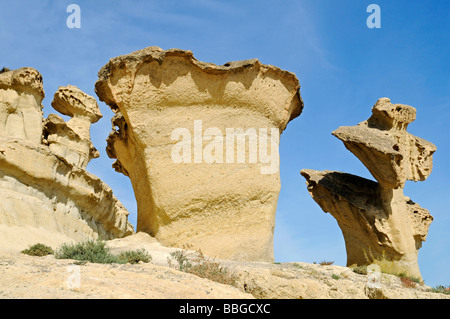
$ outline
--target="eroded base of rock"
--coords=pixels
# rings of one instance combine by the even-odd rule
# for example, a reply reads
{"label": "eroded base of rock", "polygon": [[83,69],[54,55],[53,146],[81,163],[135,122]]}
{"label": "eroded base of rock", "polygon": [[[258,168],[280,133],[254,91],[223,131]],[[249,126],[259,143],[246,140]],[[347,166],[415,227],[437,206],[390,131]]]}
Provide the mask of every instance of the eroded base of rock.
{"label": "eroded base of rock", "polygon": [[[386,200],[386,193],[378,183],[355,175],[332,171],[318,171],[305,169],[300,172],[307,182],[309,192],[325,213],[330,213],[337,221],[345,240],[347,255],[347,265],[369,265],[375,260],[382,260],[389,265],[393,272],[404,273],[421,278],[417,260],[417,254],[432,218],[428,211],[424,209],[403,194],[401,188],[395,192]],[[395,206],[395,214],[393,210],[391,206]]]}

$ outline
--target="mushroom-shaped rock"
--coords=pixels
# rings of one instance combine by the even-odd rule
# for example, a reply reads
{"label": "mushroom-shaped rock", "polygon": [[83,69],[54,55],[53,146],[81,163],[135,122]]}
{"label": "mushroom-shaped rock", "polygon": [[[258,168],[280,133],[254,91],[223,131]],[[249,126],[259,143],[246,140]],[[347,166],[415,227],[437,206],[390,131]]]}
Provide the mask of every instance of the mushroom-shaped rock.
{"label": "mushroom-shaped rock", "polygon": [[280,188],[278,147],[279,135],[290,121],[301,113],[303,107],[299,82],[294,74],[270,65],[261,64],[257,59],[234,62],[218,65],[197,61],[191,52],[177,49],[163,50],[157,47],[148,48],[111,59],[99,72],[99,78],[95,85],[97,95],[117,113],[113,120],[113,130],[108,138],[107,154],[117,160],[113,167],[129,177],[134,188],[138,209],[137,231],[143,231],[157,237],[163,244],[180,247],[187,243],[209,255],[224,259],[273,261],[273,234],[277,201]]}
{"label": "mushroom-shaped rock", "polygon": [[414,107],[398,104],[392,104],[389,99],[383,98],[376,103],[372,110],[372,116],[367,120],[355,126],[341,127],[334,131],[333,135],[340,139],[349,150],[364,164],[379,183],[388,188],[403,188],[406,180],[423,181],[428,177],[432,170],[432,156],[437,148],[431,143],[406,132],[407,125],[415,119],[416,111]]}
{"label": "mushroom-shaped rock", "polygon": [[73,118],[82,117],[88,118],[91,124],[96,122],[102,118],[102,115],[99,108],[95,98],[85,93],[75,86],[69,85],[64,87],[59,87],[55,94],[52,102],[52,106],[54,109],[62,114],[69,116]]}
{"label": "mushroom-shaped rock", "polygon": [[43,134],[44,140],[49,146],[53,153],[64,158],[69,163],[78,167],[85,169],[89,161],[93,158],[99,157],[99,154],[92,144],[90,137],[90,127],[92,123],[96,123],[102,116],[101,112],[95,99],[74,86],[68,85],[69,86],[59,88],[55,94],[52,103],[53,108],[63,114],[72,117],[67,123],[59,116],[51,113],[45,121]]}
{"label": "mushroom-shaped rock", "polygon": [[41,74],[33,68],[25,67],[16,70],[12,70],[0,73],[0,136],[6,136],[24,139],[37,143],[41,142],[43,115],[42,110],[42,101],[44,97],[43,83]]}
{"label": "mushroom-shaped rock", "polygon": [[437,150],[433,144],[406,132],[407,126],[415,120],[416,110],[410,106],[390,103],[389,99],[381,98],[372,109],[372,116],[366,121],[351,127],[340,127],[332,134],[343,141],[346,148],[359,158],[379,183],[355,176],[338,172],[306,170],[301,171],[302,176],[306,178],[309,193],[322,209],[335,217],[344,235],[347,253],[347,265],[366,265],[381,259],[391,263],[391,269],[398,274],[402,272],[421,278],[417,260],[418,252],[427,236],[429,227],[433,219],[429,212],[421,207],[403,194],[403,188],[406,180],[424,181],[432,171],[432,155]]}

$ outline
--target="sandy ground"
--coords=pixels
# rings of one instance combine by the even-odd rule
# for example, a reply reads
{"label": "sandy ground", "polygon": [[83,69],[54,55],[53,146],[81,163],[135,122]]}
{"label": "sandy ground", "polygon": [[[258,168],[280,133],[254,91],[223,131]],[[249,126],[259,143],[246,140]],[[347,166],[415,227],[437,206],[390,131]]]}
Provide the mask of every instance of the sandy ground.
{"label": "sandy ground", "polygon": [[[55,259],[53,255],[42,257],[35,257],[22,254],[16,249],[0,250],[0,298],[87,298],[92,299],[103,298],[166,298],[170,299],[187,298],[252,298],[252,296],[244,293],[233,287],[217,283],[158,264],[167,264],[168,249],[164,256],[164,248],[158,249],[159,245],[149,236],[136,236],[141,240],[148,240],[147,244],[140,245],[152,252],[152,263],[128,264],[102,264],[88,263],[80,265],[74,260]],[[116,241],[111,241],[112,252],[116,253],[125,250],[129,250],[132,240]],[[148,246],[153,243],[152,247]]]}
{"label": "sandy ground", "polygon": [[[0,299],[30,298],[35,299],[125,299],[225,299],[280,298],[284,299],[303,298],[321,299],[325,298],[344,299],[368,299],[367,284],[367,276],[356,274],[349,268],[338,266],[325,266],[303,263],[285,263],[281,264],[263,263],[243,263],[228,261],[219,261],[239,276],[238,288],[222,284],[190,274],[179,271],[168,264],[170,253],[178,249],[163,246],[154,238],[142,232],[125,238],[106,241],[113,254],[128,250],[145,249],[152,257],[151,263],[127,264],[106,264],[82,263],[72,260],[57,259],[52,255],[41,257],[29,256],[21,253],[20,251],[38,242],[48,245],[55,249],[62,244],[71,240],[63,236],[36,229],[22,230],[0,226]],[[443,298],[450,299],[450,296],[429,292],[430,287],[404,288],[397,277],[383,274],[383,289],[379,293],[371,295],[399,299],[436,299]]]}

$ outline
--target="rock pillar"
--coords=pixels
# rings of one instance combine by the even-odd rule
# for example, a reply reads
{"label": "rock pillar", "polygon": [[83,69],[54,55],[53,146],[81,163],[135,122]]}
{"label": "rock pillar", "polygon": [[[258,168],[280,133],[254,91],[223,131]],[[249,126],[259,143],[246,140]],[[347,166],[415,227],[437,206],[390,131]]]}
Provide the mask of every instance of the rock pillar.
{"label": "rock pillar", "polygon": [[369,264],[377,260],[383,260],[394,273],[402,273],[421,278],[417,260],[419,250],[427,236],[429,226],[433,219],[429,212],[404,195],[403,190],[406,180],[424,181],[432,171],[432,155],[437,150],[433,144],[410,134],[406,130],[408,125],[415,120],[416,110],[412,106],[390,103],[389,99],[383,98],[378,100],[372,110],[372,116],[367,120],[355,126],[338,128],[333,133],[368,169],[377,181],[375,182],[356,176],[339,172],[326,171],[302,170],[301,174],[306,178],[309,192],[322,209],[335,217],[344,235],[347,253],[347,266]]}
{"label": "rock pillar", "polygon": [[294,74],[269,65],[261,64],[257,59],[227,63],[221,66],[198,61],[191,52],[175,49],[165,51],[155,46],[111,59],[99,72],[99,78],[96,84],[96,93],[116,114],[113,119],[113,130],[108,139],[108,155],[116,160],[114,168],[130,177],[137,201],[138,211],[137,231],[148,232],[166,245],[181,247],[187,243],[209,255],[227,259],[273,261],[273,234],[277,201],[280,188],[278,147],[280,134],[289,122],[300,114],[303,106],[299,91],[299,82]]}

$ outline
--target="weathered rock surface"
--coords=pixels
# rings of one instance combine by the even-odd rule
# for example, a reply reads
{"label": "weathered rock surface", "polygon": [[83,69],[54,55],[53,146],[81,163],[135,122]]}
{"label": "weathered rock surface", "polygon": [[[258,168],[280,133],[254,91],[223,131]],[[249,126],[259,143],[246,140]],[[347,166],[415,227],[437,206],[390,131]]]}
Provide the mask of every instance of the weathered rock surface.
{"label": "weathered rock surface", "polygon": [[83,170],[77,168],[63,161],[43,145],[37,145],[31,142],[12,138],[0,138],[0,169],[0,224],[12,226],[30,226],[46,229],[50,232],[59,232],[77,240],[83,240],[98,237],[106,239],[124,236],[133,233],[132,227],[127,220],[128,212],[114,196],[112,190],[97,177]]}
{"label": "weathered rock surface", "polygon": [[90,124],[98,120],[101,115],[95,100],[72,86],[60,88],[56,94],[53,105],[62,112],[73,117],[67,124],[58,115],[50,115],[43,128],[41,101],[44,95],[41,74],[32,68],[24,68],[0,74],[0,111],[5,122],[0,135],[0,223],[1,227],[0,238],[2,245],[11,245],[11,241],[16,240],[24,244],[31,244],[39,241],[50,242],[52,237],[82,240],[97,238],[107,239],[126,236],[133,233],[133,227],[128,221],[128,212],[113,194],[112,190],[97,177],[84,170],[87,164],[95,152],[89,137]]}
{"label": "weathered rock surface", "polygon": [[93,145],[90,138],[90,125],[97,122],[102,116],[99,108],[95,99],[81,91],[77,87],[69,85],[65,87],[60,87],[54,96],[52,103],[53,108],[63,114],[72,117],[67,123],[59,116],[55,114],[50,114],[44,122],[44,131],[43,133],[44,143],[48,144],[51,151],[55,154],[64,158],[70,163],[80,168],[85,169],[89,161],[94,158],[98,158],[99,154]]}
{"label": "weathered rock surface", "polygon": [[8,136],[20,138],[28,140],[38,144],[41,143],[42,127],[42,101],[44,97],[43,83],[41,74],[37,70],[27,67],[0,73],[0,136]]}
{"label": "weathered rock surface", "polygon": [[[221,66],[196,60],[191,52],[175,49],[165,51],[156,47],[148,48],[111,59],[99,72],[99,78],[96,84],[96,93],[116,114],[112,120],[113,130],[108,139],[107,155],[118,160],[113,164],[116,170],[130,177],[136,197],[138,209],[137,231],[147,232],[166,245],[181,247],[188,242],[208,255],[239,260],[273,260],[273,233],[277,200],[280,188],[278,147],[280,134],[291,120],[300,114],[303,106],[299,91],[300,85],[294,74],[269,65],[263,65],[257,59],[228,63]],[[247,147],[240,154],[234,139],[249,140]],[[226,134],[228,129],[242,129],[242,134],[234,137]],[[256,148],[250,148],[250,140],[259,144]],[[232,146],[228,152],[227,141]]]}
{"label": "weathered rock surface", "polygon": [[366,265],[382,258],[392,262],[392,268],[415,277],[421,278],[417,261],[418,251],[426,239],[429,226],[433,219],[429,212],[404,195],[403,188],[406,180],[424,181],[432,171],[432,155],[437,150],[433,144],[407,133],[405,128],[415,119],[416,111],[412,106],[390,103],[390,99],[382,98],[376,103],[372,110],[372,115],[368,120],[353,127],[341,127],[332,133],[344,142],[345,147],[356,155],[370,171],[378,183],[349,174],[327,171],[302,170],[301,174],[307,179],[308,190],[313,198],[325,212],[331,213],[337,220],[345,239],[347,254],[347,265]]}
{"label": "weathered rock surface", "polygon": [[392,104],[386,97],[378,100],[372,110],[373,114],[369,119],[355,126],[339,128],[332,133],[343,142],[346,148],[352,152],[368,169],[377,181],[386,189],[392,189],[403,188],[406,180],[419,181],[424,181],[432,171],[432,155],[437,150],[433,144],[411,134],[406,131],[408,125],[416,119],[416,109],[408,105]]}
{"label": "weathered rock surface", "polygon": [[[337,221],[345,240],[347,255],[347,265],[365,265],[370,264],[377,258],[391,258],[397,265],[392,265],[392,269],[398,269],[399,272],[408,271],[410,275],[420,277],[420,273],[417,263],[417,251],[426,238],[432,219],[428,211],[411,201],[408,197],[398,194],[394,205],[403,209],[400,213],[396,211],[394,216],[386,210],[383,204],[380,187],[376,182],[352,175],[339,172],[306,170],[301,171],[302,175],[306,178],[310,194],[325,212],[329,212]],[[410,249],[410,255],[406,254],[405,246]]]}

